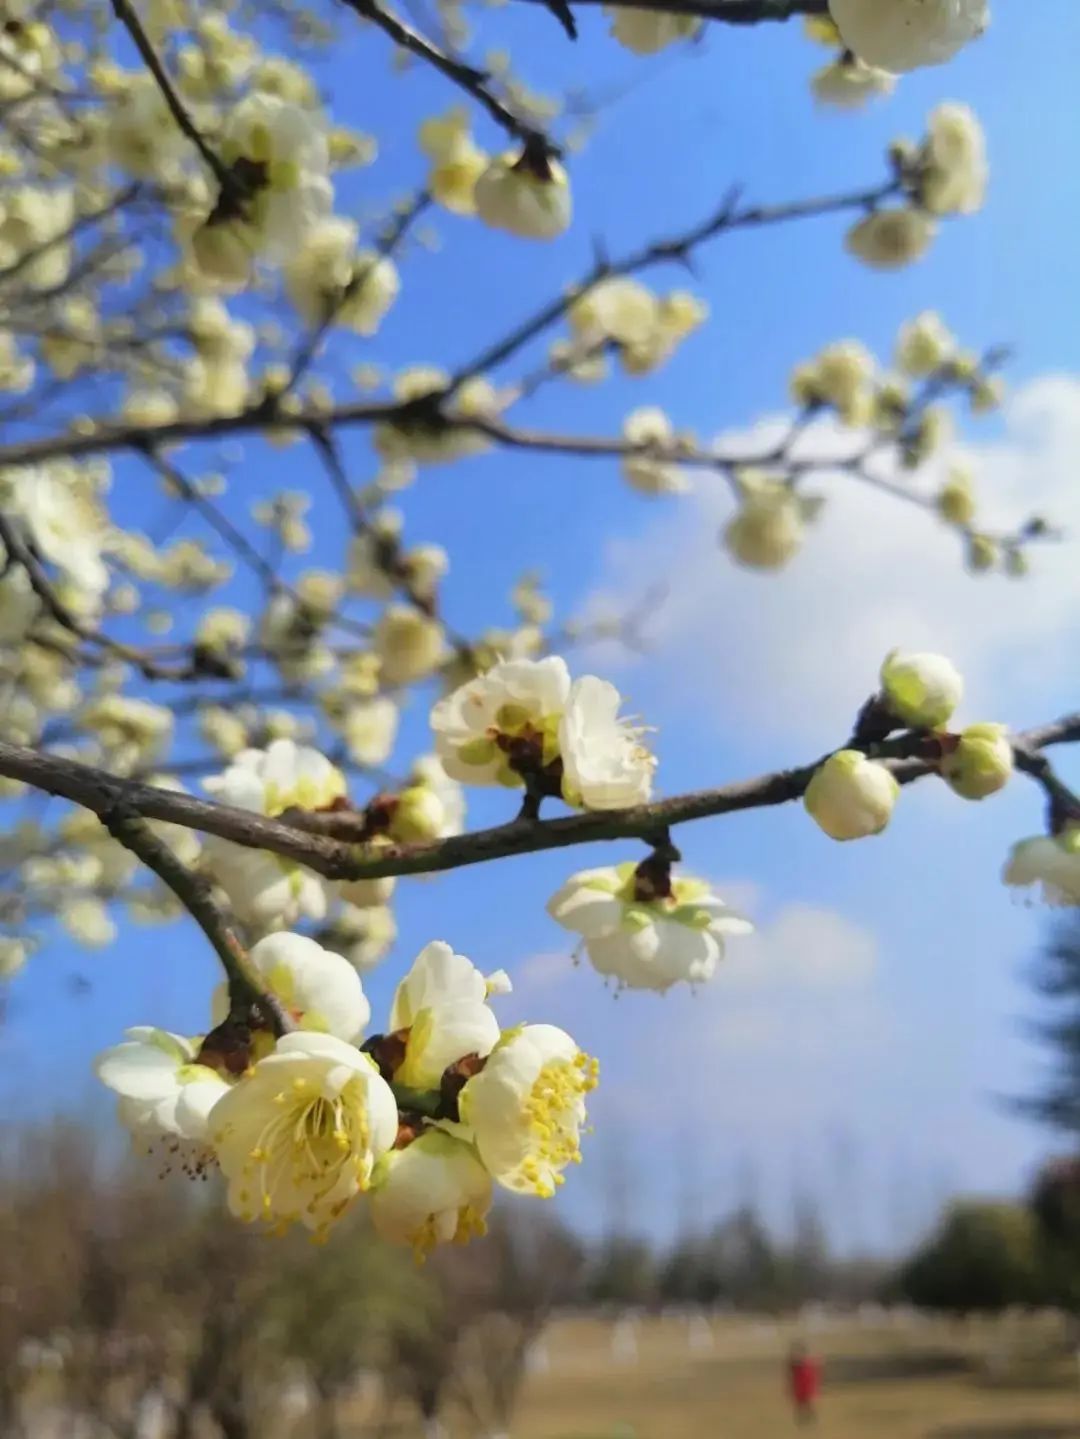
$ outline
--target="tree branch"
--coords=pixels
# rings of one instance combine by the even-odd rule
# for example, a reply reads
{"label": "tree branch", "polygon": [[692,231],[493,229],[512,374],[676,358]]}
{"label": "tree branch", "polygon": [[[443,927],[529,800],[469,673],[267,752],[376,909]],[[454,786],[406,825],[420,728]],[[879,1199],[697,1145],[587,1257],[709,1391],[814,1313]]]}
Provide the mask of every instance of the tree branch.
{"label": "tree branch", "polygon": [[127,31],[162,95],[178,127],[192,143],[205,163],[214,175],[224,192],[237,196],[238,187],[235,176],[208,144],[186,109],[129,0],[112,0],[112,7],[117,18]]}
{"label": "tree branch", "polygon": [[432,66],[479,103],[504,130],[539,156],[557,156],[561,151],[543,131],[530,124],[501,101],[489,87],[490,75],[450,55],[374,0],[341,0],[344,5],[385,32],[395,43]]}
{"label": "tree branch", "polygon": [[694,248],[727,232],[823,216],[852,209],[870,209],[902,191],[901,181],[891,178],[877,186],[834,196],[820,197],[771,206],[756,205],[738,209],[739,190],[731,189],[717,210],[701,222],[680,233],[650,243],[614,262],[601,253],[587,275],[575,286],[565,290],[501,340],[488,347],[456,372],[448,393],[452,393],[468,378],[496,367],[565,315],[579,299],[606,279],[630,276],[664,262],[688,263]]}
{"label": "tree branch", "polygon": [[[571,4],[614,4],[629,8],[666,13],[698,15],[707,20],[736,25],[751,25],[763,22],[779,22],[806,15],[824,15],[828,13],[828,0],[634,0],[630,5],[627,0],[571,0]],[[534,4],[546,4],[548,0],[528,0]]]}
{"label": "tree branch", "polygon": [[236,1018],[254,1011],[267,1021],[275,1034],[280,1035],[290,1027],[275,999],[263,991],[251,978],[245,948],[214,900],[210,884],[204,877],[189,870],[164,841],[159,838],[135,809],[122,799],[117,799],[113,804],[97,811],[102,822],[114,839],[139,858],[177,897],[204,932],[220,961],[227,977],[231,1013]]}
{"label": "tree branch", "polygon": [[[686,263],[695,247],[729,231],[822,216],[847,210],[869,208],[898,192],[899,181],[889,180],[874,188],[772,206],[750,206],[738,210],[734,191],[710,217],[679,234],[652,243],[615,262],[601,256],[586,276],[504,337],[485,349],[457,371],[441,398],[450,398],[468,378],[501,364],[565,315],[577,299],[606,278],[631,275],[666,261]],[[0,445],[0,467],[39,463],[58,458],[79,458],[126,449],[153,450],[182,441],[212,439],[280,426],[301,432],[315,426],[324,430],[396,419],[408,414],[410,405],[392,400],[346,404],[329,409],[310,408],[293,413],[282,411],[271,396],[232,415],[179,419],[155,426],[133,424],[111,417],[99,418],[88,431]],[[468,426],[468,420],[446,421]]]}
{"label": "tree branch", "polygon": [[[277,820],[107,774],[103,771],[54,755],[0,741],[0,774],[76,803],[101,815],[123,804],[129,812],[212,834],[248,847],[262,848],[302,864],[331,880],[386,877],[447,871],[509,857],[603,841],[649,838],[669,827],[709,817],[781,805],[801,798],[825,755],[810,764],[621,811],[581,813],[554,820],[518,821],[422,845],[371,850],[330,836],[359,821],[346,815],[293,811]],[[874,747],[873,754],[886,762],[900,783],[907,784],[936,772],[934,765],[923,758],[925,737],[907,734]],[[1033,753],[1054,745],[1080,742],[1080,712],[1014,736],[1019,750]]]}

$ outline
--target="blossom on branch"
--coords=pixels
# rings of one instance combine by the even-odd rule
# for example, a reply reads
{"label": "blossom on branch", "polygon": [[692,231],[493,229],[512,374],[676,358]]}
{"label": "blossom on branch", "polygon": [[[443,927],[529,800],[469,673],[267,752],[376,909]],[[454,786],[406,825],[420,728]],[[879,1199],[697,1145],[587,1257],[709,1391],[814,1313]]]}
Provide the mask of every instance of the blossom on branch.
{"label": "blossom on branch", "polygon": [[966,44],[980,35],[989,23],[989,0],[829,0],[829,10],[845,46],[867,63],[892,72],[904,72],[923,66],[940,64],[950,59]]}
{"label": "blossom on branch", "polygon": [[[204,780],[205,788],[222,803],[272,817],[292,807],[314,810],[328,807],[346,795],[345,776],[318,751],[281,738],[264,750],[242,750],[224,773]],[[302,917],[320,920],[326,915],[327,899],[323,879],[299,865],[263,850],[240,846],[210,835],[204,846],[204,866],[227,893],[240,918],[265,930],[287,928]]]}
{"label": "blossom on branch", "polygon": [[397,1107],[391,1090],[368,1057],[340,1039],[327,1034],[293,1033],[281,1037],[272,1053],[258,1061],[217,1103],[209,1121],[212,1143],[228,1185],[227,1194],[230,1211],[244,1221],[283,1225],[298,1223],[322,1236],[370,1184],[374,1165],[393,1145],[398,1129]]}
{"label": "blossom on branch", "polygon": [[582,871],[572,876],[548,903],[548,913],[565,928],[580,935],[593,968],[622,987],[665,991],[679,981],[697,985],[710,979],[723,956],[726,936],[751,932],[752,924],[729,909],[705,882],[687,875],[668,876],[659,893],[653,875],[630,862],[616,866]]}
{"label": "blossom on branch", "polygon": [[448,774],[464,783],[531,788],[535,795],[561,795],[568,803],[588,809],[618,809],[646,801],[651,791],[655,759],[641,742],[641,729],[618,715],[621,699],[615,686],[589,675],[572,682],[565,661],[555,655],[541,660],[502,661],[437,702],[430,715],[438,753]]}
{"label": "blossom on branch", "polygon": [[433,1128],[424,1132],[403,1149],[390,1151],[380,1159],[373,1172],[370,1201],[373,1227],[383,1240],[411,1247],[418,1260],[423,1259],[439,1244],[463,1243],[486,1232],[485,1217],[492,1203],[493,1182],[472,1145]]}
{"label": "blossom on branch", "polygon": [[466,1083],[459,1099],[462,1124],[472,1139],[486,1168],[500,1185],[516,1192],[552,1197],[564,1180],[563,1171],[569,1164],[581,1162],[580,1137],[586,1118],[586,1096],[597,1084],[598,1062],[582,1052],[568,1033],[551,1025],[525,1025],[505,1033],[480,1073]]}
{"label": "blossom on branch", "polygon": [[817,769],[805,792],[805,808],[822,830],[834,840],[845,841],[877,835],[887,826],[900,789],[896,779],[884,765],[871,760],[857,750],[842,750],[834,754]]}

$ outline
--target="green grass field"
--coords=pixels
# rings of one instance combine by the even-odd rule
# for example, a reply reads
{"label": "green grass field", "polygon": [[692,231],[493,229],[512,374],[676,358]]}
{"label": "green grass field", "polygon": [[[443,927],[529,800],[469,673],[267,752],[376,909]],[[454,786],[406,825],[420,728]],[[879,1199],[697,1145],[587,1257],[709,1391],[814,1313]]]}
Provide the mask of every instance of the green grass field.
{"label": "green grass field", "polygon": [[725,1319],[691,1328],[683,1317],[645,1319],[637,1325],[635,1357],[625,1334],[614,1348],[611,1326],[584,1319],[564,1319],[550,1328],[512,1426],[513,1439],[761,1439],[799,1432],[786,1405],[782,1366],[788,1343],[805,1337],[826,1366],[817,1434],[823,1439],[1080,1439],[1080,1365],[1063,1349],[1061,1325],[1056,1321],[1025,1318],[949,1323],[916,1319],[905,1324],[808,1328]]}

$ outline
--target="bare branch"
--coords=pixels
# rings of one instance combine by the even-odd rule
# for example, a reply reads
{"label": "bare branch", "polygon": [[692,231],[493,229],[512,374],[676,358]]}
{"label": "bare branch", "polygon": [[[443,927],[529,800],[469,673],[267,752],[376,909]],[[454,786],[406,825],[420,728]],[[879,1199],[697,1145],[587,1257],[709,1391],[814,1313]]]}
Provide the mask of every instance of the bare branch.
{"label": "bare branch", "polygon": [[205,163],[214,175],[224,192],[236,195],[238,187],[235,175],[215,153],[198,129],[179,96],[129,0],[112,0],[112,7],[117,18],[128,32],[160,91],[178,127],[192,143]]}
{"label": "bare branch", "polygon": [[490,75],[448,54],[375,0],[341,0],[344,4],[362,18],[368,20],[384,31],[395,43],[432,66],[479,103],[500,126],[538,156],[557,156],[561,151],[543,132],[527,122],[496,95],[489,85]]}
{"label": "bare branch", "polygon": [[259,987],[251,977],[245,948],[215,902],[209,882],[186,867],[164,841],[160,839],[138,813],[121,801],[98,815],[113,838],[134,854],[168,886],[203,930],[219,959],[227,977],[231,1012],[237,1018],[254,1010],[265,1019],[276,1034],[283,1034],[289,1027],[276,1001]]}
{"label": "bare branch", "polygon": [[[627,0],[572,0],[572,4],[607,4],[625,5],[629,8],[665,13],[697,15],[707,20],[736,25],[750,25],[766,22],[779,22],[806,15],[824,15],[828,13],[828,0],[634,0],[631,6]],[[528,0],[534,4],[547,4],[549,0]]]}
{"label": "bare branch", "polygon": [[875,187],[842,194],[771,206],[738,207],[739,190],[732,189],[717,209],[703,221],[678,234],[652,242],[615,262],[601,254],[590,271],[577,285],[561,293],[505,337],[484,350],[456,372],[448,393],[452,393],[468,378],[495,368],[563,317],[579,299],[606,279],[629,276],[665,262],[687,263],[694,249],[726,232],[827,215],[854,209],[870,209],[901,191],[900,180],[891,179]]}
{"label": "bare branch", "polygon": [[[686,261],[697,246],[729,231],[822,216],[848,210],[869,208],[898,192],[899,181],[890,180],[873,188],[775,206],[750,206],[739,210],[734,192],[707,219],[681,233],[650,244],[615,262],[602,257],[574,288],[561,294],[505,337],[489,346],[457,371],[441,399],[450,398],[468,378],[501,364],[565,315],[575,300],[606,278],[636,274],[662,262]],[[396,419],[409,413],[410,405],[392,401],[354,403],[327,409],[307,409],[293,413],[280,410],[272,394],[233,415],[179,419],[155,426],[133,424],[107,416],[79,433],[18,442],[0,448],[0,467],[37,463],[61,457],[78,458],[125,449],[153,450],[185,440],[207,440],[280,426],[300,432],[316,426],[324,430]]]}
{"label": "bare branch", "polygon": [[[363,817],[294,811],[278,820],[126,779],[55,755],[0,741],[0,774],[103,814],[122,804],[130,812],[209,833],[248,847],[262,848],[302,864],[332,881],[443,872],[508,857],[604,841],[652,838],[672,826],[741,811],[779,806],[801,798],[824,756],[809,764],[620,811],[582,813],[554,820],[522,820],[422,845],[389,847],[376,850],[327,836],[353,827],[359,833]],[[873,747],[873,754],[887,763],[900,783],[907,784],[936,772],[934,762],[925,758],[926,738],[912,733]],[[1022,752],[1036,752],[1053,745],[1080,742],[1080,712],[1014,736],[1014,742]]]}

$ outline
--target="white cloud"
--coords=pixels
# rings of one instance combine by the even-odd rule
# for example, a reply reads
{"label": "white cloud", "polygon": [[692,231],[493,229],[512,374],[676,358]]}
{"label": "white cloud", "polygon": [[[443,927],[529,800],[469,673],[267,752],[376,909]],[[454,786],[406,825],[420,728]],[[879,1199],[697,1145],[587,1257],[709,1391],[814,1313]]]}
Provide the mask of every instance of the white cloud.
{"label": "white cloud", "polygon": [[[834,910],[805,904],[786,905],[751,936],[731,941],[718,973],[688,1004],[655,1002],[635,1013],[631,1048],[635,1054],[665,1054],[677,1042],[680,1072],[691,1077],[694,1101],[700,1112],[723,1116],[724,1127],[751,1131],[762,1127],[783,1132],[807,1119],[823,1119],[850,1108],[858,1097],[851,1092],[852,1075],[861,1070],[881,1072],[894,1038],[892,1021],[877,985],[878,945],[874,935]],[[667,1124],[672,1120],[671,1096],[620,1074],[613,1107],[631,1114],[651,1113]]]}
{"label": "white cloud", "polygon": [[[965,573],[957,537],[927,514],[838,474],[817,484],[829,499],[798,558],[780,575],[750,573],[735,566],[716,542],[732,503],[723,481],[702,474],[695,494],[658,515],[645,537],[612,545],[593,602],[624,609],[654,581],[667,581],[668,597],[651,624],[652,645],[642,671],[669,694],[707,713],[721,732],[751,728],[765,738],[790,737],[814,747],[841,733],[874,683],[883,654],[893,647],[936,649],[951,655],[968,679],[967,715],[1003,718],[1018,724],[1050,718],[1039,711],[1040,694],[1051,693],[1073,673],[1080,628],[1080,564],[1073,541],[1033,548],[1031,576],[1023,581]],[[1038,512],[1073,535],[1080,533],[1080,379],[1051,375],[1019,390],[1004,412],[1004,438],[965,452],[977,463],[982,523],[1003,530]],[[781,422],[770,420],[749,434],[724,436],[723,444],[766,448]],[[817,434],[818,453],[835,454],[835,431]],[[938,480],[929,474],[918,481],[931,494]],[[623,680],[633,693],[635,676]]]}
{"label": "white cloud", "polygon": [[720,988],[735,984],[759,990],[809,989],[834,991],[861,988],[871,981],[878,965],[877,943],[874,935],[833,910],[804,904],[791,904],[780,910],[774,920],[750,936],[730,943],[726,961],[715,983]]}

